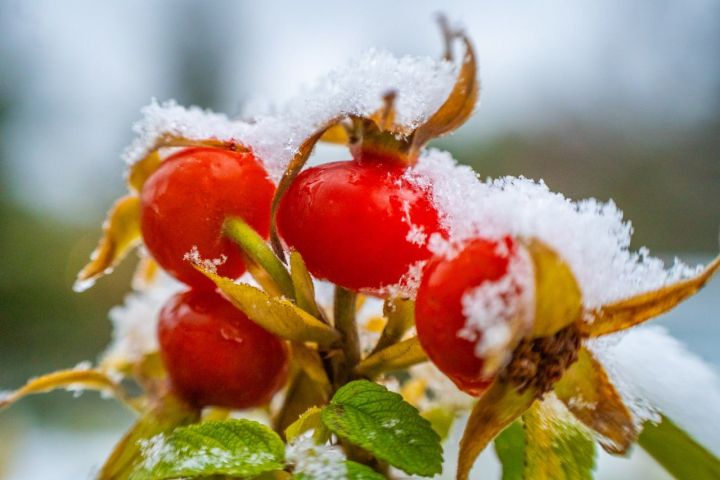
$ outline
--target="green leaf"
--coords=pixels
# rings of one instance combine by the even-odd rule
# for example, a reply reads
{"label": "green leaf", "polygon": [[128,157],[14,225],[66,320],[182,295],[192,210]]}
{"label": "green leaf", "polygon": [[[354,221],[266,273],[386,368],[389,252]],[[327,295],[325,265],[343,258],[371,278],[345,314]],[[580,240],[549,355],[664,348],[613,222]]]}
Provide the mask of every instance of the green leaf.
{"label": "green leaf", "polygon": [[678,480],[707,480],[720,478],[720,460],[698,443],[666,417],[663,416],[660,424],[646,423],[639,439],[640,446],[645,450],[661,465]]}
{"label": "green leaf", "polygon": [[502,480],[524,480],[525,456],[525,433],[521,421],[515,421],[502,431],[494,441],[494,447],[498,458],[502,466]]}
{"label": "green leaf", "polygon": [[244,252],[249,257],[260,266],[268,273],[283,295],[290,299],[295,299],[295,289],[290,275],[285,267],[262,237],[250,226],[241,219],[235,217],[231,217],[226,220],[223,227],[224,234],[233,240]]}
{"label": "green leaf", "polygon": [[537,402],[522,416],[526,440],[525,445],[525,466],[524,477],[540,480],[591,480],[595,462],[595,444],[587,429],[573,418],[560,402],[550,400],[541,403]]}
{"label": "green leaf", "polygon": [[158,435],[143,443],[143,458],[130,478],[134,480],[159,480],[183,477],[196,477],[213,475],[252,476],[266,472],[284,469],[284,444],[278,435],[260,423],[248,420],[233,419],[222,421],[211,421],[178,428],[165,435]]}
{"label": "green leaf", "polygon": [[[347,470],[345,480],[385,480],[386,477],[369,467],[359,463],[351,461],[346,461],[345,463]],[[314,475],[310,475],[303,473],[295,474],[293,478],[297,480],[326,480],[326,478]]]}
{"label": "green leaf", "polygon": [[347,471],[347,480],[385,480],[384,476],[367,466],[351,461],[346,461]]}
{"label": "green leaf", "polygon": [[358,380],[349,383],[339,389],[329,404],[322,412],[322,422],[335,434],[368,451],[378,458],[402,470],[408,474],[417,474],[423,476],[430,476],[442,472],[442,448],[438,434],[433,430],[430,422],[420,416],[416,408],[404,401],[400,395],[389,391],[383,386],[364,380]]}

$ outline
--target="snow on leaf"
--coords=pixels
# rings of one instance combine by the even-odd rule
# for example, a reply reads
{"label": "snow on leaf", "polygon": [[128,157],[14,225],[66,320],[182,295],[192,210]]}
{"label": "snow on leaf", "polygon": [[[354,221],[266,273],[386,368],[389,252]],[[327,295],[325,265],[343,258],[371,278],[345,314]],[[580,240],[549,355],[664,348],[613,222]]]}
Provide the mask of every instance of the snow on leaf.
{"label": "snow on leaf", "polygon": [[344,480],[349,478],[345,455],[339,446],[323,445],[318,445],[310,434],[304,434],[289,443],[286,450],[286,458],[288,463],[293,465],[294,477],[309,480]]}
{"label": "snow on leaf", "polygon": [[442,472],[442,450],[439,437],[427,420],[421,417],[415,408],[403,400],[400,395],[389,391],[383,386],[364,380],[358,380],[346,384],[337,391],[330,403],[322,412],[322,422],[335,434],[368,451],[380,459],[408,473],[429,476]]}
{"label": "snow on leaf", "polygon": [[209,421],[177,428],[168,433],[162,433],[140,442],[142,453],[142,459],[131,476],[131,480],[158,480],[182,477],[203,477],[212,475],[251,476],[284,468],[284,445],[279,436],[267,427],[257,422],[243,419],[231,419],[222,421]]}

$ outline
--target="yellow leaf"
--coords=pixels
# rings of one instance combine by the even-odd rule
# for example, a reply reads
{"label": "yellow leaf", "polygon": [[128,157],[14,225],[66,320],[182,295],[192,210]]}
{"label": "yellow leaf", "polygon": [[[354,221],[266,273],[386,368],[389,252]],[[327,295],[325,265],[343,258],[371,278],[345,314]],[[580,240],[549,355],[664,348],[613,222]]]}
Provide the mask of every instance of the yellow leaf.
{"label": "yellow leaf", "polygon": [[128,195],[121,198],[113,205],[103,226],[103,235],[96,249],[91,255],[91,261],[79,272],[74,287],[75,291],[82,291],[91,286],[97,278],[110,272],[141,239],[140,224],[140,199],[136,196]]}
{"label": "yellow leaf", "polygon": [[322,387],[311,379],[305,372],[301,370],[293,378],[287,391],[285,400],[281,409],[276,416],[273,422],[275,431],[279,433],[284,433],[287,428],[298,419],[300,415],[312,407],[317,406],[322,406],[328,403],[329,397]]}
{"label": "yellow leaf", "polygon": [[120,385],[111,378],[105,372],[95,369],[86,369],[77,368],[58,371],[31,379],[21,388],[0,397],[0,409],[8,407],[28,395],[46,393],[57,389],[82,390],[94,390],[112,393],[115,397],[134,408],[134,405]]}
{"label": "yellow leaf", "polygon": [[246,284],[237,284],[232,280],[203,269],[196,265],[196,268],[210,278],[232,303],[246,314],[253,321],[268,331],[288,340],[296,342],[315,342],[322,346],[327,347],[339,340],[339,333],[331,327],[307,313],[283,297],[273,297],[259,289]]}
{"label": "yellow leaf", "polygon": [[160,268],[156,261],[152,258],[143,254],[140,258],[132,278],[132,286],[134,290],[142,290],[147,288],[154,283],[157,278]]}
{"label": "yellow leaf", "polygon": [[146,440],[158,434],[167,432],[178,426],[197,422],[200,417],[200,412],[192,408],[176,397],[168,395],[156,401],[151,409],[144,413],[116,445],[97,476],[101,480],[124,480],[128,479],[136,462],[141,458],[141,440]]}
{"label": "yellow leaf", "polygon": [[619,394],[610,381],[607,374],[602,366],[587,349],[583,348],[578,352],[578,359],[565,373],[561,379],[555,386],[555,392],[577,419],[600,435],[600,442],[604,449],[611,453],[622,454],[626,452],[632,443],[636,440],[638,433],[629,410],[624,404]]}
{"label": "yellow leaf", "polygon": [[427,361],[427,356],[416,337],[412,337],[403,341],[394,344],[389,347],[371,355],[360,362],[355,369],[356,374],[370,378],[373,378],[384,372],[402,369],[422,362]]}
{"label": "yellow leaf", "polygon": [[127,177],[127,182],[130,189],[139,194],[146,180],[157,170],[161,163],[162,159],[158,151],[153,151],[137,162],[136,162],[129,167]]}
{"label": "yellow leaf", "polygon": [[535,399],[536,392],[531,388],[522,393],[518,393],[512,386],[496,380],[477,402],[470,415],[460,444],[457,478],[459,480],[466,480],[476,459],[494,437],[529,408]]}
{"label": "yellow leaf", "polygon": [[551,336],[581,318],[582,312],[582,296],[577,280],[567,264],[557,253],[542,242],[536,239],[532,239],[526,242],[526,247],[532,258],[535,271],[535,317],[531,333],[531,337],[544,337]]}
{"label": "yellow leaf", "polygon": [[318,352],[302,343],[294,342],[291,345],[293,358],[304,372],[314,381],[324,388],[329,393],[330,387],[330,383],[321,358]]}
{"label": "yellow leaf", "polygon": [[409,299],[397,298],[390,298],[385,301],[383,308],[384,316],[388,319],[380,338],[374,348],[373,353],[380,351],[400,340],[407,330],[413,326],[415,322],[414,317],[414,310],[415,306],[414,301]]}
{"label": "yellow leaf", "polygon": [[317,318],[322,319],[323,315],[315,300],[315,295],[314,284],[303,259],[299,252],[292,250],[289,255],[290,273],[294,287],[296,301],[298,306],[310,314]]}
{"label": "yellow leaf", "polygon": [[322,409],[314,406],[302,413],[299,418],[286,428],[284,432],[286,441],[289,443],[307,431],[317,428],[321,425],[321,415]]}
{"label": "yellow leaf", "polygon": [[629,328],[655,317],[673,308],[681,302],[698,292],[713,276],[720,268],[720,256],[718,256],[697,276],[667,286],[654,291],[648,292],[601,307],[594,311],[587,312],[588,321],[580,324],[583,333],[593,337],[605,335]]}
{"label": "yellow leaf", "polygon": [[479,83],[477,77],[477,63],[474,50],[469,40],[464,33],[457,34],[465,46],[465,54],[455,84],[447,99],[429,119],[415,131],[413,139],[413,151],[415,156],[425,144],[432,139],[452,132],[464,123],[473,113],[479,94]]}

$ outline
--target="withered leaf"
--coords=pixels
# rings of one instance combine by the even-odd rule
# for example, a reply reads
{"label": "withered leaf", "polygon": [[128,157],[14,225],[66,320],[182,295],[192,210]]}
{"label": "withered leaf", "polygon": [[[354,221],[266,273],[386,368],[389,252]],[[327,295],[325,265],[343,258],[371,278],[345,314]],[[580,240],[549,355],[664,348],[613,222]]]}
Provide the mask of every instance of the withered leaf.
{"label": "withered leaf", "polygon": [[323,366],[322,360],[318,351],[309,347],[302,343],[294,342],[291,345],[293,358],[299,366],[310,378],[321,386],[329,393],[330,389],[330,383],[326,372]]}
{"label": "withered leaf", "polygon": [[529,408],[532,404],[536,395],[535,390],[531,388],[522,393],[518,393],[513,386],[496,380],[477,402],[469,417],[460,445],[457,476],[457,480],[467,480],[471,469],[476,459],[494,437]]}
{"label": "withered leaf", "polygon": [[355,369],[356,374],[372,378],[384,372],[403,369],[413,365],[427,361],[427,355],[422,348],[416,336],[394,344],[389,347],[384,349],[369,356],[360,362]]}
{"label": "withered leaf", "polygon": [[158,151],[156,150],[151,152],[143,158],[130,166],[127,175],[127,179],[128,187],[133,191],[139,194],[146,180],[155,172],[162,162],[162,158]]}
{"label": "withered leaf", "polygon": [[383,305],[383,315],[387,318],[387,322],[383,330],[380,338],[374,348],[373,353],[377,352],[399,341],[406,332],[410,328],[414,325],[414,303],[411,299],[397,298],[388,298]]}
{"label": "withered leaf", "polygon": [[103,227],[103,234],[96,249],[91,255],[91,261],[79,272],[74,287],[79,292],[91,286],[95,279],[111,271],[141,239],[140,224],[140,199],[133,195],[128,195],[121,198],[111,207]]}
{"label": "withered leaf", "polygon": [[582,297],[580,288],[574,275],[568,265],[556,252],[539,240],[531,239],[525,243],[533,261],[535,272],[535,297],[536,301],[535,318],[531,334],[534,337],[542,337],[551,336],[579,319],[582,313]]}
{"label": "withered leaf", "polygon": [[699,291],[713,276],[720,268],[720,256],[718,256],[700,273],[696,276],[653,291],[634,296],[599,308],[586,313],[587,321],[580,324],[584,333],[593,337],[605,335],[629,328],[655,317],[675,307],[681,302]]}
{"label": "withered leaf", "polygon": [[323,319],[323,315],[315,300],[315,291],[313,282],[302,257],[298,251],[291,250],[289,257],[290,273],[295,292],[295,298],[298,306],[318,319]]}
{"label": "withered leaf", "polygon": [[313,381],[304,371],[300,370],[296,374],[291,381],[282,407],[275,417],[273,423],[275,431],[279,433],[284,433],[288,427],[296,421],[302,414],[312,407],[326,405],[329,399],[328,393],[318,383]]}
{"label": "withered leaf", "polygon": [[625,453],[637,437],[638,433],[631,414],[613,385],[603,367],[585,347],[579,351],[577,362],[570,366],[561,379],[555,386],[555,392],[558,397],[575,416],[579,420],[588,427],[599,434],[600,442],[604,449],[611,453],[618,454]]}

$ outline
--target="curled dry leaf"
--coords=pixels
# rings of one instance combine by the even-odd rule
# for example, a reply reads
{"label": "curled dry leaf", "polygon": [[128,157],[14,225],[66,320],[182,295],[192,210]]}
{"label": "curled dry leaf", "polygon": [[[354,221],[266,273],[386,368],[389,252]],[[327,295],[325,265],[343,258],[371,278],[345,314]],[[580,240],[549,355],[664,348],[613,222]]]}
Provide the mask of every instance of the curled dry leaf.
{"label": "curled dry leaf", "polygon": [[114,397],[124,402],[132,408],[136,408],[135,404],[127,395],[122,387],[106,373],[97,369],[88,369],[77,368],[58,371],[29,380],[24,386],[18,389],[0,397],[0,409],[8,407],[28,395],[46,393],[58,389],[81,390],[93,390],[111,393]]}
{"label": "curled dry leaf", "polygon": [[396,343],[385,349],[375,353],[369,356],[360,362],[355,369],[356,374],[370,378],[373,378],[384,372],[403,369],[422,362],[427,361],[428,357],[422,348],[416,336],[397,343]]}
{"label": "curled dry leaf", "polygon": [[457,476],[457,480],[467,480],[471,469],[476,459],[494,437],[529,408],[536,397],[536,391],[531,388],[522,393],[518,393],[513,386],[496,380],[475,405],[468,419],[460,444]]}
{"label": "curled dry leaf", "polygon": [[128,195],[118,199],[109,212],[103,227],[103,234],[96,249],[91,256],[91,260],[79,273],[74,287],[77,291],[81,291],[89,287],[99,277],[110,272],[126,255],[129,251],[141,241],[140,222],[140,199],[133,195]]}
{"label": "curled dry leaf", "polygon": [[586,335],[594,337],[605,335],[629,328],[659,315],[675,307],[681,302],[699,291],[713,276],[720,268],[720,256],[718,256],[700,273],[696,276],[653,291],[634,296],[599,308],[586,313],[587,321],[580,324],[581,329]]}
{"label": "curled dry leaf", "polygon": [[295,298],[298,306],[318,319],[324,319],[324,315],[316,302],[314,284],[303,259],[299,252],[292,250],[289,255],[290,273],[295,292]]}
{"label": "curled dry leaf", "polygon": [[531,333],[531,337],[549,337],[581,318],[582,312],[582,297],[580,288],[575,277],[567,263],[553,250],[542,242],[536,239],[531,239],[525,243],[533,261],[535,272],[535,317]]}
{"label": "curled dry leaf", "polygon": [[432,139],[452,132],[464,123],[471,115],[475,107],[479,94],[479,83],[477,77],[477,63],[475,53],[471,43],[467,36],[461,32],[456,35],[461,39],[465,48],[465,54],[458,75],[457,79],[449,96],[440,108],[423,124],[414,131],[412,153],[417,156],[422,146]]}
{"label": "curled dry leaf", "polygon": [[156,149],[140,160],[131,165],[128,170],[127,177],[128,188],[138,194],[140,193],[145,182],[159,167],[162,161],[162,157]]}
{"label": "curled dry leaf", "polygon": [[565,373],[561,379],[555,386],[555,392],[558,397],[575,416],[580,421],[599,435],[599,441],[605,450],[614,454],[624,454],[636,439],[638,434],[631,413],[625,405],[602,366],[585,347],[578,352],[578,359]]}
{"label": "curled dry leaf", "polygon": [[253,321],[270,332],[282,338],[296,342],[314,342],[324,347],[328,347],[340,339],[338,332],[331,327],[304,311],[288,300],[282,297],[272,297],[268,293],[246,284],[240,284],[195,265],[197,269],[207,276],[236,307],[241,310]]}

